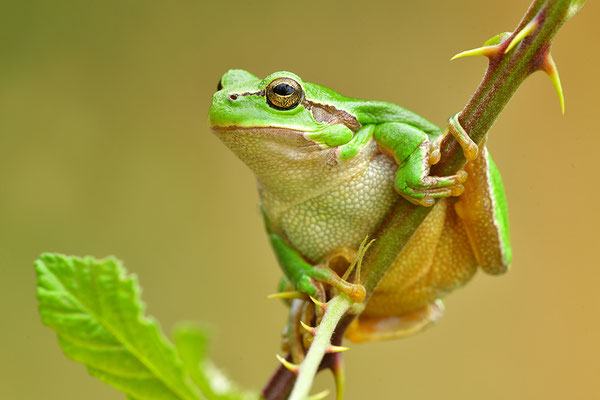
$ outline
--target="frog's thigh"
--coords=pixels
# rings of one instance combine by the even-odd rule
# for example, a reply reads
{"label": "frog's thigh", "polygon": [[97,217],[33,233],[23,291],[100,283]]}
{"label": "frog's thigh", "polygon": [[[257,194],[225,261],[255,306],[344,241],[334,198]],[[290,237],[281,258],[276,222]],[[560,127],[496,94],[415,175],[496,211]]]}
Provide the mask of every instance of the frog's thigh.
{"label": "frog's thigh", "polygon": [[484,147],[482,152],[478,158],[466,164],[465,169],[468,173],[468,179],[464,184],[465,190],[456,203],[455,208],[458,215],[463,222],[471,245],[478,263],[485,272],[492,274],[500,274],[507,271],[510,264],[511,252],[508,234],[508,220],[505,196],[501,178],[495,165],[489,156],[488,150]]}
{"label": "frog's thigh", "polygon": [[452,209],[447,200],[443,199],[436,204],[397,257],[394,263],[387,272],[370,299],[362,316],[377,317],[396,316],[426,305],[435,299],[423,292],[415,289],[424,286],[420,283],[428,277],[431,268],[435,261],[436,250],[444,232],[447,211]]}
{"label": "frog's thigh", "polygon": [[[415,275],[415,258],[403,251],[394,265],[382,282],[384,290],[378,289],[370,300],[365,310],[354,324],[347,337],[353,341],[379,340],[404,337],[416,333],[438,321],[443,313],[441,298],[453,290],[468,282],[477,270],[477,263],[468,240],[464,226],[455,213],[449,201],[438,202],[438,203],[413,237],[405,249],[414,252],[409,246],[413,239],[424,239],[417,236],[425,223],[429,231],[434,228],[439,229],[438,225],[442,222],[441,233],[434,244],[430,243],[429,253],[433,253],[427,265],[422,264],[416,279],[409,279]],[[387,279],[397,279],[396,291]],[[401,284],[407,281],[411,282],[408,287]],[[410,260],[409,265],[404,265]],[[416,244],[422,241],[417,240]]]}

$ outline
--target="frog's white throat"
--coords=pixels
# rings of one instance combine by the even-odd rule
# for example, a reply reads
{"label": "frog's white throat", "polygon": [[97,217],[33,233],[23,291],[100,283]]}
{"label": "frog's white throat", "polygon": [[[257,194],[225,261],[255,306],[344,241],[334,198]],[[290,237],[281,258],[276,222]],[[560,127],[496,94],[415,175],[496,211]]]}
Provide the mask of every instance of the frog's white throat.
{"label": "frog's white throat", "polygon": [[217,135],[255,174],[259,182],[259,188],[264,202],[265,197],[282,204],[297,204],[322,194],[332,189],[364,172],[376,148],[375,144],[368,146],[352,159],[342,160],[338,158],[339,148],[328,148],[307,139],[301,131],[275,127],[257,128],[227,127],[223,128],[215,127],[213,129]]}

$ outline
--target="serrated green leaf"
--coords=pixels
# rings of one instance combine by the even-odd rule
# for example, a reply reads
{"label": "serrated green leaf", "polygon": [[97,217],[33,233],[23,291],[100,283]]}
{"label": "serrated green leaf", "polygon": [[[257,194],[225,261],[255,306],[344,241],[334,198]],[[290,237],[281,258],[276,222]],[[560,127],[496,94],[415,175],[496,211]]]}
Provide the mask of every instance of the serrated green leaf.
{"label": "serrated green leaf", "polygon": [[186,373],[174,347],[165,337],[154,320],[144,316],[144,306],[140,298],[140,290],[135,277],[126,274],[124,267],[116,259],[97,260],[91,257],[81,258],[44,253],[35,264],[38,278],[37,294],[39,303],[39,309],[43,322],[57,332],[60,345],[68,357],[86,365],[90,374],[126,393],[127,397],[132,400],[197,400],[202,398]]}
{"label": "serrated green leaf", "polygon": [[241,391],[212,363],[208,356],[207,351],[209,335],[206,328],[198,324],[189,322],[180,324],[176,327],[173,337],[175,345],[185,368],[190,374],[195,383],[208,398],[216,400],[251,400],[260,398],[255,394]]}

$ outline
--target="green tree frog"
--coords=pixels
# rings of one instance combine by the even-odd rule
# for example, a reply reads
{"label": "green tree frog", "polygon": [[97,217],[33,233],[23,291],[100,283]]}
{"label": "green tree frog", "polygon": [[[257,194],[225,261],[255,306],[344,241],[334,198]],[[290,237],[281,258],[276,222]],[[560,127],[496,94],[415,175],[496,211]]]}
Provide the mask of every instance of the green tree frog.
{"label": "green tree frog", "polygon": [[[231,70],[224,74],[213,97],[208,121],[216,135],[256,174],[261,206],[269,239],[287,280],[299,291],[314,296],[320,283],[344,292],[356,301],[364,299],[364,287],[343,280],[329,262],[335,256],[356,252],[363,240],[375,232],[397,201],[408,201],[433,208],[383,279],[358,319],[345,334],[353,342],[401,337],[418,332],[439,319],[443,312],[442,297],[467,282],[480,266],[486,273],[499,274],[508,270],[511,257],[506,202],[501,177],[485,147],[478,149],[460,126],[457,116],[451,119],[449,131],[445,132],[427,120],[397,105],[379,101],[366,101],[345,97],[320,85],[306,82],[291,72],[275,72],[262,80],[243,70]],[[469,162],[456,176],[429,176],[430,167],[439,160],[439,145],[445,134],[452,134],[460,143]]]}

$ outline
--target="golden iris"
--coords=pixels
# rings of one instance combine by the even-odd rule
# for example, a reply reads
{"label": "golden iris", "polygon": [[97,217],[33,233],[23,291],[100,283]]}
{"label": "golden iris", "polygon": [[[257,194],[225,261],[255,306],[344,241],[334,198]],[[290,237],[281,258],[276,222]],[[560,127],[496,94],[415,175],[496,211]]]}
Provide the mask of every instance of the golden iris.
{"label": "golden iris", "polygon": [[266,95],[268,103],[274,108],[282,110],[289,110],[294,108],[301,102],[303,94],[302,88],[298,82],[290,78],[277,78],[267,85],[266,90]]}

